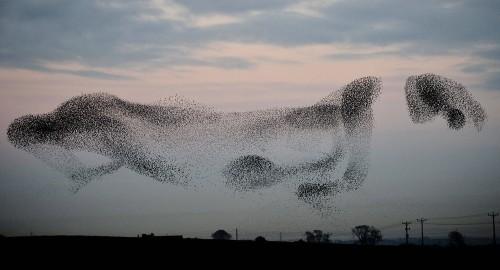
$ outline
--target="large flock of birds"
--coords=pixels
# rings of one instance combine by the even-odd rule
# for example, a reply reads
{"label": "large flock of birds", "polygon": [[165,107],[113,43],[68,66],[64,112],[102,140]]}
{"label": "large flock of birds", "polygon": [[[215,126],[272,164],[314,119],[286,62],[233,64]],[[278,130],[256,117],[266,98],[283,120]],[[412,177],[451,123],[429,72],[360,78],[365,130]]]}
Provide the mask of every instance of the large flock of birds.
{"label": "large flock of birds", "polygon": [[[220,112],[176,96],[154,104],[147,105],[130,102],[105,93],[84,94],[68,100],[50,113],[38,115],[27,115],[14,120],[8,128],[8,139],[15,147],[25,150],[66,176],[72,183],[75,192],[93,180],[124,167],[158,181],[188,187],[199,180],[222,179],[221,183],[235,191],[250,192],[285,183],[294,187],[297,199],[320,209],[325,199],[339,193],[358,189],[368,176],[370,142],[373,126],[373,116],[372,105],[381,92],[381,79],[374,77],[364,77],[354,81],[310,106],[294,108],[281,108],[244,112]],[[461,84],[433,73],[409,77],[405,87],[406,99],[410,116],[414,123],[424,123],[439,115],[446,119],[451,129],[460,129],[467,123],[473,123],[478,130],[482,128],[486,118],[486,113]],[[91,166],[82,162],[74,153],[78,151],[87,151],[108,157],[111,161]]]}

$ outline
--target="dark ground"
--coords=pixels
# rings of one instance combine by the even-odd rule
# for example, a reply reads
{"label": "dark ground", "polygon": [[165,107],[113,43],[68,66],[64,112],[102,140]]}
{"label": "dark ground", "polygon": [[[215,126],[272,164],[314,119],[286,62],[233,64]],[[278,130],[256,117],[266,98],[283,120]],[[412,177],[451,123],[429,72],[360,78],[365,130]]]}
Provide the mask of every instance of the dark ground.
{"label": "dark ground", "polygon": [[470,265],[476,269],[480,265],[486,265],[490,262],[497,266],[497,260],[500,254],[500,248],[489,246],[468,246],[460,248],[429,246],[377,246],[365,247],[357,245],[333,244],[314,244],[295,242],[270,242],[209,240],[201,239],[185,239],[173,237],[136,238],[120,237],[61,236],[35,236],[31,237],[10,237],[0,238],[0,244],[2,257],[7,260],[15,258],[20,262],[34,261],[40,263],[71,265],[78,266],[97,263],[101,266],[108,265],[149,264],[156,265],[159,261],[164,269],[168,266],[201,264],[205,266],[212,265],[242,266],[259,265],[264,265],[312,266],[321,265],[329,268],[363,266],[390,268],[395,267],[429,267],[437,264],[449,267],[453,265],[461,266]]}

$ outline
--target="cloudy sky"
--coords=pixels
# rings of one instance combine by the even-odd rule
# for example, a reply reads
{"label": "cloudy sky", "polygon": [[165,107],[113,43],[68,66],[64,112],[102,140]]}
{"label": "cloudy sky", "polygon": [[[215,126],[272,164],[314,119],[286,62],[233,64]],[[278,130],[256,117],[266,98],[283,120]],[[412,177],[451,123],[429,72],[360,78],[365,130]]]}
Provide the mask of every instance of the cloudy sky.
{"label": "cloudy sky", "polygon": [[[296,1],[274,0],[235,1],[229,0],[199,1],[194,0],[106,1],[0,1],[0,111],[0,193],[0,235],[47,234],[99,234],[130,235],[149,232],[205,236],[219,228],[239,228],[257,232],[322,230],[348,233],[351,226],[367,223],[381,227],[421,217],[448,217],[499,211],[500,199],[500,45],[500,1],[346,1],[338,0]],[[75,194],[69,193],[67,180],[25,152],[16,149],[8,143],[5,131],[12,120],[23,115],[49,112],[66,100],[81,93],[108,92],[130,101],[149,103],[177,94],[221,110],[242,111],[262,108],[310,105],[354,79],[368,75],[382,77],[384,93],[375,105],[375,129],[372,142],[371,169],[364,188],[337,199],[337,214],[325,218],[303,205],[291,203],[285,193],[283,199],[266,194],[241,195],[222,189],[195,191],[160,184],[125,169],[104,177]],[[483,130],[479,133],[469,126],[459,131],[450,131],[442,119],[423,125],[412,125],[406,108],[403,89],[406,77],[429,72],[438,74],[462,83],[487,111],[489,117]],[[470,234],[489,235],[488,227],[462,226],[458,229]],[[435,227],[435,235],[455,228]],[[397,227],[393,234],[404,233]]]}

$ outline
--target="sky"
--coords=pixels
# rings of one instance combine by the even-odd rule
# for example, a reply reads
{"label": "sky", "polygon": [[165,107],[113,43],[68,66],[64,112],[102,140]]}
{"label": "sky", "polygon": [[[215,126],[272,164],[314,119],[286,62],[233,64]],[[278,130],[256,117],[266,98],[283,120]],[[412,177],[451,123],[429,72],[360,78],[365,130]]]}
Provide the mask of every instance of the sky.
{"label": "sky", "polygon": [[[487,212],[500,211],[500,38],[500,1],[402,1],[394,0],[372,1],[313,0],[197,1],[150,0],[146,1],[2,1],[0,5],[0,164],[0,235],[55,234],[114,235],[134,236],[141,233],[180,234],[205,238],[218,229],[232,231],[237,227],[251,238],[261,234],[273,239],[278,231],[291,234],[317,229],[348,237],[352,226],[363,224],[385,227],[418,218],[448,217],[483,214],[457,223],[488,223]],[[69,181],[29,154],[12,146],[7,140],[6,130],[11,121],[23,115],[50,112],[63,102],[82,93],[107,92],[126,100],[149,104],[176,94],[222,111],[243,111],[279,107],[309,106],[358,77],[379,76],[383,84],[382,94],[374,106],[375,124],[371,142],[370,171],[363,187],[334,199],[335,212],[326,216],[295,200],[290,192],[280,191],[239,194],[221,186],[195,190],[160,183],[123,168],[90,184],[75,194],[69,191]],[[412,124],[406,107],[404,87],[407,77],[425,73],[435,73],[462,83],[487,112],[488,118],[482,132],[469,125],[458,131],[449,129],[441,117],[428,124]],[[448,231],[457,229],[471,236],[491,236],[491,224],[474,226],[450,225],[430,226],[429,236],[446,236]],[[395,226],[384,233],[388,236],[404,237],[404,228]]]}

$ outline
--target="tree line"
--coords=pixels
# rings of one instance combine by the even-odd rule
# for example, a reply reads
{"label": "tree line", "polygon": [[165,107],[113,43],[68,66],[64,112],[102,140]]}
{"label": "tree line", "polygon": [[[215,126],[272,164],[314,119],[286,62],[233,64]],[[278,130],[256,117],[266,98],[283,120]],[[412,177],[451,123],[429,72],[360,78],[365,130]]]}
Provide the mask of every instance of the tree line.
{"label": "tree line", "polygon": [[[357,239],[358,244],[367,246],[371,245],[375,245],[383,240],[383,236],[380,230],[373,226],[363,225],[358,225],[351,229],[352,236]],[[312,231],[307,231],[304,233],[305,239],[305,242],[312,243],[330,243],[331,233],[326,233],[320,230],[314,230]],[[465,244],[464,237],[459,231],[453,231],[448,234],[449,244],[451,246],[464,246]],[[217,240],[231,240],[233,236],[224,230],[220,229],[215,232],[211,235],[212,239]],[[267,240],[263,236],[259,236],[254,240],[257,242],[262,242]],[[298,241],[304,241],[302,239]]]}

